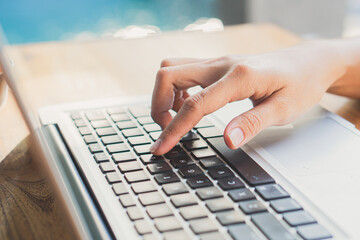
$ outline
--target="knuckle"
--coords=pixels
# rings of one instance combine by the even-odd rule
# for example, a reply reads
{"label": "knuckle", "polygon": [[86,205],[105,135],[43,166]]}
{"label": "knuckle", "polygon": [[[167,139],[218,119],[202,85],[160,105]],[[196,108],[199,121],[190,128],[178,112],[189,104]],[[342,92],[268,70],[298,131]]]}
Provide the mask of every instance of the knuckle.
{"label": "knuckle", "polygon": [[250,67],[244,64],[238,64],[240,63],[236,64],[233,67],[232,73],[234,73],[236,75],[240,75],[245,76],[243,75],[248,75],[250,71]]}
{"label": "knuckle", "polygon": [[156,78],[160,83],[165,80],[168,79],[170,72],[168,68],[167,67],[163,67],[165,68],[162,68],[158,70]]}
{"label": "knuckle", "polygon": [[168,67],[172,65],[172,63],[170,59],[163,59],[161,62],[161,68]]}
{"label": "knuckle", "polygon": [[262,123],[264,118],[263,114],[255,110],[251,110],[253,111],[248,112],[243,115],[243,120],[244,118],[246,128],[249,135],[252,136],[256,135],[262,128]]}
{"label": "knuckle", "polygon": [[224,56],[223,56],[216,58],[211,59],[205,62],[206,63],[211,65],[214,64],[222,64],[227,63],[232,61],[233,59],[230,55],[226,55]]}
{"label": "knuckle", "polygon": [[184,101],[183,106],[184,110],[192,112],[198,112],[201,108],[202,103],[203,95],[201,92],[200,94],[196,94],[191,97],[188,98]]}
{"label": "knuckle", "polygon": [[232,60],[232,57],[228,55],[227,55],[217,58],[217,61],[222,62],[228,62]]}

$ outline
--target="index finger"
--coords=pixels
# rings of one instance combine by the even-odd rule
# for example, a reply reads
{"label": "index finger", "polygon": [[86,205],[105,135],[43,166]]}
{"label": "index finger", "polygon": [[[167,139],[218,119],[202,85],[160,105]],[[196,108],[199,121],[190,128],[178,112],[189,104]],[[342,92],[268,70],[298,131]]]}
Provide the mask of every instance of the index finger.
{"label": "index finger", "polygon": [[[237,90],[232,79],[227,79],[225,76],[224,78],[204,89],[186,100],[178,113],[164,130],[157,141],[153,145],[150,150],[153,154],[158,155],[164,154],[174,147],[181,138],[183,136],[188,132],[200,121],[202,117],[213,112],[232,101],[232,98]],[[240,98],[246,98],[250,96],[244,92],[243,94],[239,93]]]}

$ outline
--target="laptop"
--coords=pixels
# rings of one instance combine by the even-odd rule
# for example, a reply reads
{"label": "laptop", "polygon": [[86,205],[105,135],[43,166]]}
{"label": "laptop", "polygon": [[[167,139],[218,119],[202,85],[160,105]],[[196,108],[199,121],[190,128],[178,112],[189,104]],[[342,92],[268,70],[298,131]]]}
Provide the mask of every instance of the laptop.
{"label": "laptop", "polygon": [[360,239],[360,230],[358,226],[360,213],[360,132],[350,123],[318,106],[312,109],[292,124],[266,129],[246,145],[236,150],[230,150],[225,144],[222,136],[224,127],[234,116],[251,107],[251,103],[247,100],[230,104],[203,119],[169,152],[162,156],[152,156],[148,148],[160,135],[161,129],[150,117],[150,96],[142,96],[55,105],[36,109],[32,108],[18,81],[18,70],[13,61],[11,47],[1,37],[1,64],[6,80],[13,91],[32,134],[34,144],[38,147],[37,154],[51,177],[66,208],[65,212],[76,230],[79,238],[86,239],[248,239]]}

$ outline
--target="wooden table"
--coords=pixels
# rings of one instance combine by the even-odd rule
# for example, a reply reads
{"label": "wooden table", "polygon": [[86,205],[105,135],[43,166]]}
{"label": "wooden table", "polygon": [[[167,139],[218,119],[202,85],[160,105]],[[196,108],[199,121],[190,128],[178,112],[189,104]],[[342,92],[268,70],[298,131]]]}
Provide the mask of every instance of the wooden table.
{"label": "wooden table", "polygon": [[[17,46],[13,49],[15,53],[24,57],[13,59],[18,66],[25,66],[25,61],[28,68],[23,68],[19,76],[23,84],[24,89],[33,106],[37,107],[52,104],[97,98],[150,94],[153,87],[155,75],[161,59],[168,57],[214,57],[229,54],[250,54],[271,51],[296,44],[301,41],[299,37],[273,25],[267,24],[259,25],[244,25],[228,27],[224,31],[208,33],[196,32],[169,32],[164,34],[143,39],[129,40],[111,39],[86,42],[57,42],[23,45]],[[37,167],[33,160],[29,157],[26,138],[28,131],[12,94],[11,93],[7,105],[0,112],[0,160],[12,151],[11,155],[0,163],[0,202],[2,210],[0,214],[0,239],[26,239],[71,238],[73,232],[62,214],[57,199],[52,192],[52,188],[47,184],[45,175]],[[360,130],[360,102],[342,97],[326,94],[321,102],[321,105],[345,118],[356,125]]]}

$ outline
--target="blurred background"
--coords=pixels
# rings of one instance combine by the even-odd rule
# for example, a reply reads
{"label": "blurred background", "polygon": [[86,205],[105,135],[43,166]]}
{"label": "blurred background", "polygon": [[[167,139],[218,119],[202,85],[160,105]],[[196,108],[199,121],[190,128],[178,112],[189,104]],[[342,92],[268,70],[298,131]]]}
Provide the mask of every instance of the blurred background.
{"label": "blurred background", "polygon": [[360,34],[360,0],[247,0],[64,0],[60,1],[50,0],[0,0],[0,22],[7,36],[10,43],[18,44],[36,42],[66,40],[82,40],[98,38],[109,38],[113,37],[130,38],[142,37],[147,35],[176,30],[197,31],[217,31],[228,25],[256,22],[271,22],[307,38],[350,36]]}

